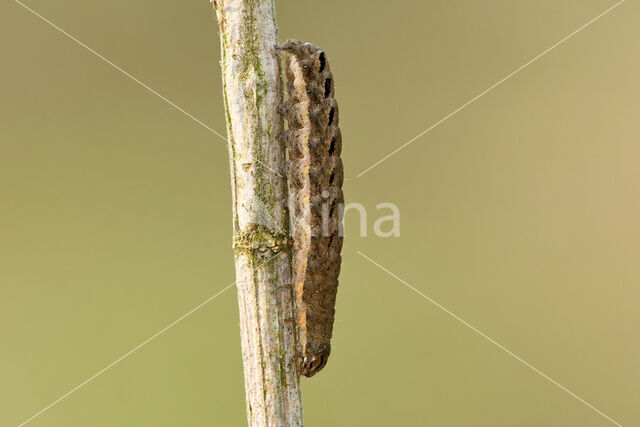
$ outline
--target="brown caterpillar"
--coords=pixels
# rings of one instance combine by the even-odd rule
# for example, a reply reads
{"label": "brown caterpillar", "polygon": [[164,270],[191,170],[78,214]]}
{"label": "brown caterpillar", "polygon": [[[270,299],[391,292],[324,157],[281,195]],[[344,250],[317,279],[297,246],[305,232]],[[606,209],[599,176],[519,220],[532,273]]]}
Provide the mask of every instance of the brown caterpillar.
{"label": "brown caterpillar", "polygon": [[325,53],[314,45],[290,39],[277,49],[286,54],[286,68],[288,99],[280,108],[288,123],[288,129],[282,135],[282,140],[288,149],[289,157],[287,172],[290,190],[289,207],[292,214],[293,246],[293,274],[296,297],[296,312],[302,358],[302,374],[310,378],[325,366],[331,350],[330,342],[334,319],[334,310],[341,260],[340,253],[343,241],[341,225],[344,201],[341,188],[343,183],[343,168],[340,156],[342,143],[340,130],[338,126],[338,109],[334,94],[334,82]]}

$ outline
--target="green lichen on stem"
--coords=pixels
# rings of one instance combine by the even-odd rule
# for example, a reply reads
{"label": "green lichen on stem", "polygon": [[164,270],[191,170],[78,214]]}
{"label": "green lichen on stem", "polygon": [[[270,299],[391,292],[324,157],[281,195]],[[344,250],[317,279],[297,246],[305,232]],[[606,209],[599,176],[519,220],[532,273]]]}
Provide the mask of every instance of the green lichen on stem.
{"label": "green lichen on stem", "polygon": [[[237,172],[234,160],[236,157],[236,149],[233,131],[233,127],[229,104],[229,96],[225,79],[223,79],[223,95],[227,128],[227,143],[230,151],[232,183],[232,187],[233,189],[237,188]],[[227,63],[227,50],[230,49],[227,34],[221,34],[221,46],[222,62],[223,68]],[[234,206],[233,227],[235,233],[239,232],[239,222],[237,208]]]}
{"label": "green lichen on stem", "polygon": [[283,348],[279,348],[278,351],[279,355],[278,360],[279,358],[280,378],[280,383],[282,387],[286,387],[287,385],[286,372],[286,356],[285,352]]}
{"label": "green lichen on stem", "polygon": [[246,10],[243,15],[243,20],[241,24],[242,38],[244,44],[243,55],[240,61],[241,65],[240,74],[241,79],[245,80],[249,77],[256,77],[264,81],[265,74],[261,66],[260,59],[260,43],[259,32],[257,27],[256,12],[258,5],[258,1],[254,0],[245,0]]}
{"label": "green lichen on stem", "polygon": [[234,237],[233,247],[238,251],[263,253],[269,251],[275,254],[276,253],[290,250],[292,245],[291,238],[286,234],[274,232],[261,225],[256,224],[252,224],[245,232],[237,233]]}
{"label": "green lichen on stem", "polygon": [[269,143],[272,136],[271,130],[273,125],[269,119],[270,115],[265,113],[265,109],[270,107],[266,102],[269,86],[261,60],[261,47],[262,41],[257,30],[256,10],[259,5],[258,0],[247,0],[245,3],[247,8],[243,16],[241,27],[244,45],[239,57],[240,67],[239,77],[243,84],[245,98],[254,105],[254,110],[251,118],[252,122],[253,155],[255,160],[254,171],[256,182],[256,196],[263,206],[271,206],[275,203],[273,183],[267,177],[269,170],[266,165],[272,163],[267,157],[263,146]]}

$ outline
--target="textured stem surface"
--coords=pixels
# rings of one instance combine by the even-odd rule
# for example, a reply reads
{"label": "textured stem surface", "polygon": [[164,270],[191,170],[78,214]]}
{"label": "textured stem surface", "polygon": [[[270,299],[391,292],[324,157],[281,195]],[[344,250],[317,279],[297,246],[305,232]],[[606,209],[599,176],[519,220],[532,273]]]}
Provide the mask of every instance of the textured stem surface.
{"label": "textured stem surface", "polygon": [[291,273],[291,244],[286,196],[285,151],[276,138],[283,128],[283,122],[277,111],[281,98],[281,83],[279,75],[279,62],[274,48],[277,42],[274,0],[214,0],[220,31],[224,98],[226,111],[233,199],[233,217],[235,257],[248,422],[250,426],[302,426],[302,408],[300,395]]}

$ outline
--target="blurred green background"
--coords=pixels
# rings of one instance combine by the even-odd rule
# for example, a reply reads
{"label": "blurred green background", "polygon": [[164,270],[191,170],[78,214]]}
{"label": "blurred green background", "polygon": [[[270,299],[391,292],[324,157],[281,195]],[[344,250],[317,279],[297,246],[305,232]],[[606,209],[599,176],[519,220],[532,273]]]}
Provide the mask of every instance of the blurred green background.
{"label": "blurred green background", "polygon": [[[278,0],[277,9],[281,40],[296,38],[323,46],[332,62],[344,138],[345,192],[348,202],[360,202],[368,209],[368,237],[358,237],[358,216],[349,212],[332,356],[326,369],[312,380],[302,379],[307,426],[611,426],[610,422],[355,253],[361,251],[623,425],[640,425],[640,196],[640,88],[638,51],[640,4],[626,2],[361,178],[357,174],[614,4],[604,0],[482,1],[344,1]],[[223,141],[15,3],[5,0],[0,7],[0,426],[18,425],[234,280],[227,152]],[[231,289],[28,424],[35,426],[241,426],[246,423],[236,293]],[[28,1],[27,5],[218,131],[224,133],[217,25],[208,1]],[[376,211],[376,203],[393,202],[401,209],[401,238],[377,238],[372,232],[374,221],[389,211]]]}

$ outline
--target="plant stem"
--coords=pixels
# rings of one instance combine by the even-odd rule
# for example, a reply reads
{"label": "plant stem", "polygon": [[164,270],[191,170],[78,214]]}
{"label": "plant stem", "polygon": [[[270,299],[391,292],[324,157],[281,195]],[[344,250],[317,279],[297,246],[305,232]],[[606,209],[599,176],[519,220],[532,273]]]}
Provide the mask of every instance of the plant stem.
{"label": "plant stem", "polygon": [[213,0],[220,28],[224,98],[227,120],[233,204],[234,245],[248,422],[250,426],[299,426],[303,424],[299,381],[291,272],[291,244],[287,203],[287,185],[284,176],[286,158],[284,149],[276,138],[283,128],[283,121],[277,111],[282,99],[278,57],[274,48],[277,42],[277,29],[275,21],[275,0]]}

